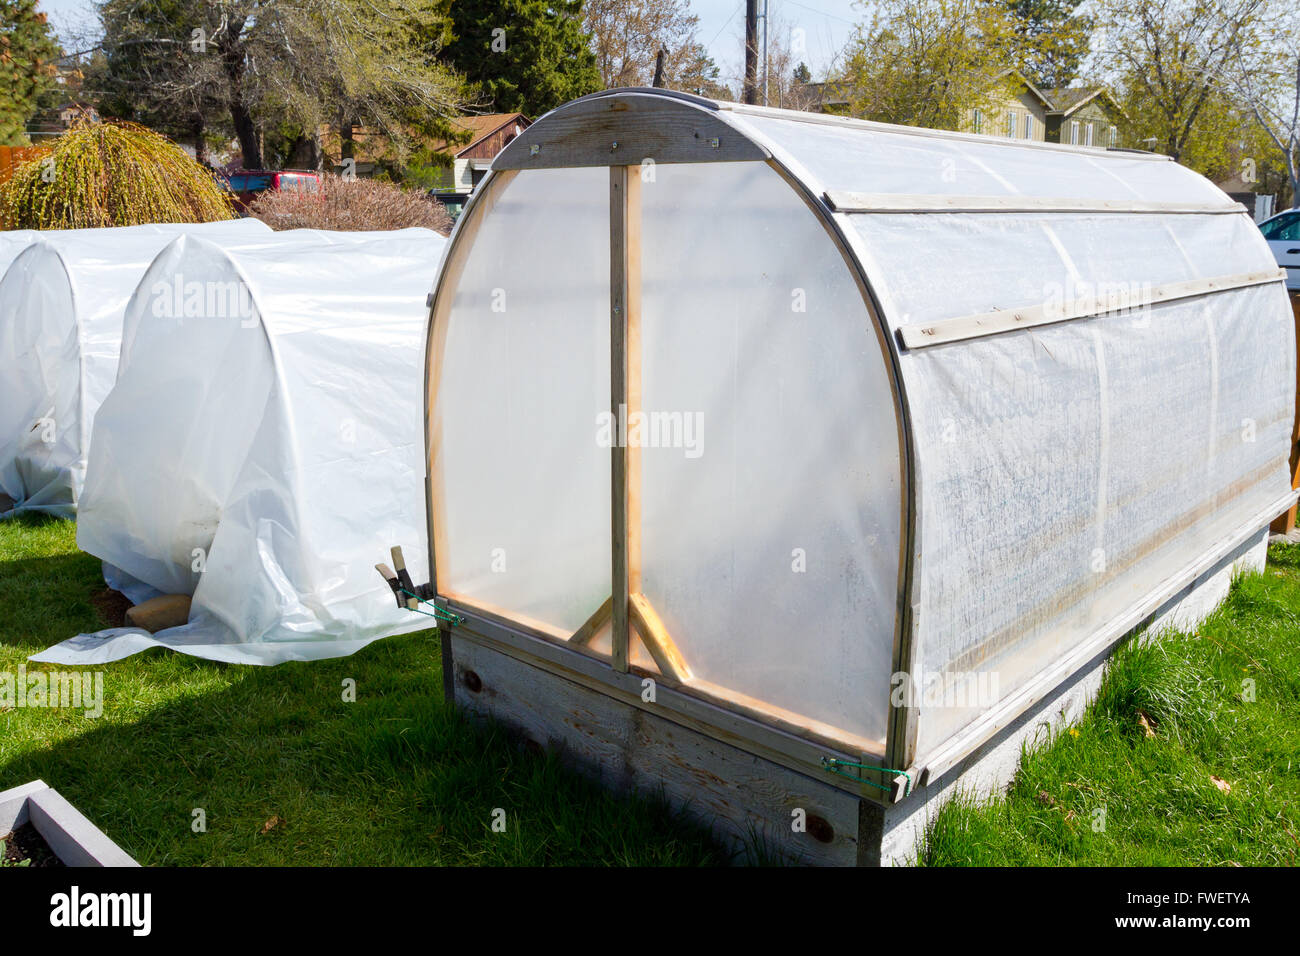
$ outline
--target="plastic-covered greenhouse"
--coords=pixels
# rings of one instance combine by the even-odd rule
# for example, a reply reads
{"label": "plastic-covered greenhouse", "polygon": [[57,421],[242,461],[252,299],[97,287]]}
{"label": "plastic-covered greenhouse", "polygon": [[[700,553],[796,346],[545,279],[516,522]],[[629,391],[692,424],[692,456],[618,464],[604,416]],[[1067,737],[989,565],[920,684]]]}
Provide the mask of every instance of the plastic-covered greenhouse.
{"label": "plastic-covered greenhouse", "polygon": [[347,655],[381,637],[429,626],[429,619],[400,610],[373,569],[376,551],[405,538],[413,574],[425,573],[420,398],[427,295],[447,240],[426,228],[386,233],[279,233],[271,243],[221,246],[194,235],[176,239],[152,263],[126,309],[119,377],[97,415],[78,527],[78,546],[105,561],[106,579],[137,603],[162,594],[192,595],[188,624],[153,633],[127,628],[78,636],[33,659],[78,664],[116,660],[155,645],[231,663],[269,664]]}
{"label": "plastic-covered greenhouse", "polygon": [[85,472],[87,450],[95,412],[111,387],[116,373],[125,305],[154,256],[179,234],[192,233],[220,241],[238,241],[272,234],[268,226],[251,218],[203,224],[153,224],[118,228],[1,233],[0,258],[17,249],[0,281],[0,491],[16,511],[42,511],[73,517]]}
{"label": "plastic-covered greenhouse", "polygon": [[[435,593],[467,622],[453,637],[455,695],[576,746],[600,699],[668,720],[828,783],[892,800],[948,772],[1261,530],[1294,501],[1287,466],[1295,404],[1296,362],[1291,313],[1277,265],[1246,211],[1201,176],[1158,155],[962,135],[715,102],[659,90],[616,90],[575,101],[544,116],[505,148],[456,226],[432,309],[426,399]],[[633,723],[616,761],[594,744],[596,762],[635,764],[645,741]],[[496,667],[497,693],[486,697],[486,667]],[[659,688],[653,705],[640,692],[646,676]],[[569,701],[573,683],[600,695]]]}

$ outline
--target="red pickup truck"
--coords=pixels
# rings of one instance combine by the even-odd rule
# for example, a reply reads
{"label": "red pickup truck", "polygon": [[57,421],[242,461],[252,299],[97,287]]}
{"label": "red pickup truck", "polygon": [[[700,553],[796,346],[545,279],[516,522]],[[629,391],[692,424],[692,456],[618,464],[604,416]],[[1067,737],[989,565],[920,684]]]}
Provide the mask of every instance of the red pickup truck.
{"label": "red pickup truck", "polygon": [[241,214],[246,214],[248,205],[262,192],[270,190],[284,190],[299,189],[313,192],[319,188],[320,178],[318,173],[309,171],[239,170],[225,174],[224,178],[234,197],[235,205]]}

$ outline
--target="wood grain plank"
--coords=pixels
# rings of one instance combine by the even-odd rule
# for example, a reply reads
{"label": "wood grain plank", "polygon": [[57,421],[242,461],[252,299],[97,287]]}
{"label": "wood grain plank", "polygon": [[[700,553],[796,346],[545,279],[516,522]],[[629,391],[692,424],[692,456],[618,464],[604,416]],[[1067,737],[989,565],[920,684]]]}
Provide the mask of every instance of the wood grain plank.
{"label": "wood grain plank", "polygon": [[472,715],[498,721],[526,739],[557,752],[566,763],[615,790],[660,795],[681,812],[712,832],[738,861],[850,866],[859,863],[859,798],[823,780],[810,777],[700,733],[653,712],[628,705],[589,688],[457,637],[453,649],[456,703]]}
{"label": "wood grain plank", "polygon": [[[610,166],[610,340],[611,356],[610,409],[616,423],[624,421],[627,396],[626,312],[628,296],[627,192],[628,170],[626,166]],[[629,664],[629,626],[628,613],[629,579],[628,561],[627,458],[624,436],[616,434],[612,449],[611,482],[612,659],[615,670],[627,672]]]}
{"label": "wood grain plank", "polygon": [[588,646],[596,634],[611,617],[613,604],[612,597],[606,599],[587,621],[568,639],[568,644],[578,646]]}
{"label": "wood grain plank", "polygon": [[693,677],[691,669],[672,639],[661,619],[649,601],[641,593],[632,593],[630,597],[630,614],[638,635],[661,673],[681,683],[688,683]]}
{"label": "wood grain plank", "polygon": [[654,94],[631,92],[584,99],[562,106],[522,132],[493,161],[493,169],[510,170],[625,165],[638,165],[648,159],[658,164],[751,161],[765,161],[771,153],[722,118],[716,110],[692,102]]}

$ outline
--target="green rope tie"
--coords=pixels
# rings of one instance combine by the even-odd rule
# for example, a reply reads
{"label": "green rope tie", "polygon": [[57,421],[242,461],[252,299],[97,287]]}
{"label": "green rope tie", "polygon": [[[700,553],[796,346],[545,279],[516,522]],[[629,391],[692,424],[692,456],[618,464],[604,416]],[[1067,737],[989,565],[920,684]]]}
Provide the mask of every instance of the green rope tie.
{"label": "green rope tie", "polygon": [[906,780],[904,796],[909,795],[912,785],[912,778],[907,772],[897,769],[842,760],[831,757],[823,757],[821,761],[823,767],[828,771],[866,785],[872,786],[887,792],[892,792],[892,787],[876,783],[872,781],[863,779],[859,774],[852,774],[836,768],[847,767],[862,770],[873,770],[903,776]]}
{"label": "green rope tie", "polygon": [[445,621],[453,626],[465,623],[465,617],[450,612],[434,603],[425,600],[403,588],[399,588],[402,594],[415,599],[418,603],[433,608],[433,613],[415,608],[407,608],[417,613],[432,617],[439,621]]}

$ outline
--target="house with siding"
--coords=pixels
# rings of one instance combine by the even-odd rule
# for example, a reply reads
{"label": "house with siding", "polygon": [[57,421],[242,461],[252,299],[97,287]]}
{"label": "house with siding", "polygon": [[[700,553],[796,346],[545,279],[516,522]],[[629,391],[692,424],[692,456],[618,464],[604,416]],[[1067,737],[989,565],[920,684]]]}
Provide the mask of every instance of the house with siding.
{"label": "house with siding", "polygon": [[[1120,128],[1126,114],[1105,86],[1039,89],[1016,69],[1008,69],[998,77],[999,89],[983,106],[966,110],[959,131],[990,136],[1088,146],[1101,149],[1123,146]],[[835,82],[807,84],[816,99],[815,111],[846,115],[855,98],[853,90]]]}
{"label": "house with siding", "polygon": [[1047,116],[1053,107],[1052,101],[1017,70],[1009,69],[998,78],[1003,89],[992,104],[968,111],[963,132],[1026,140],[1045,141]]}
{"label": "house with siding", "polygon": [[[1017,70],[1009,69],[998,76],[999,90],[992,98],[993,102],[980,108],[967,110],[960,124],[960,131],[987,135],[1041,141],[1045,138],[1047,113],[1053,106],[1050,100]],[[816,103],[815,111],[849,116],[851,105],[858,96],[854,90],[838,82],[806,84]]]}
{"label": "house with siding", "polygon": [[1104,148],[1123,146],[1120,128],[1126,116],[1119,104],[1104,86],[1067,87],[1044,90],[1045,94],[1054,105],[1047,115],[1047,138],[1049,142]]}
{"label": "house with siding", "polygon": [[470,192],[485,175],[493,159],[509,143],[532,123],[524,114],[516,112],[462,117],[452,123],[469,134],[469,141],[462,145],[454,145],[444,142],[432,145],[435,151],[451,155],[451,165],[443,170],[442,177],[434,188],[448,192]]}

